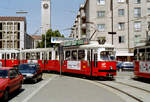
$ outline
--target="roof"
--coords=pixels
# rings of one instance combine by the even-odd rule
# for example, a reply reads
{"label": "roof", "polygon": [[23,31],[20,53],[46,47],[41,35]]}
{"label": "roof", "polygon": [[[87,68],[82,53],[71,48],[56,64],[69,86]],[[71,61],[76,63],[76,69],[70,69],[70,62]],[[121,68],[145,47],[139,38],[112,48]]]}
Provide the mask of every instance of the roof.
{"label": "roof", "polygon": [[80,48],[113,48],[115,47],[111,44],[107,44],[107,43],[102,45],[97,42],[99,41],[90,41],[89,44],[85,45],[81,45]]}
{"label": "roof", "polygon": [[42,40],[42,36],[38,35],[31,35],[31,37],[35,40]]}
{"label": "roof", "polygon": [[24,17],[19,17],[7,16],[0,16],[0,21],[26,21],[26,18]]}

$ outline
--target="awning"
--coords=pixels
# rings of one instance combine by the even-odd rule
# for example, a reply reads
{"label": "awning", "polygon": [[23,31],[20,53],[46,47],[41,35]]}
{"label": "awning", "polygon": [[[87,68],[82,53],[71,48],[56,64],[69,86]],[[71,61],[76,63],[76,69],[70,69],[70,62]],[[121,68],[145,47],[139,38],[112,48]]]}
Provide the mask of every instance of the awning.
{"label": "awning", "polygon": [[134,53],[122,52],[116,52],[116,56],[134,56]]}

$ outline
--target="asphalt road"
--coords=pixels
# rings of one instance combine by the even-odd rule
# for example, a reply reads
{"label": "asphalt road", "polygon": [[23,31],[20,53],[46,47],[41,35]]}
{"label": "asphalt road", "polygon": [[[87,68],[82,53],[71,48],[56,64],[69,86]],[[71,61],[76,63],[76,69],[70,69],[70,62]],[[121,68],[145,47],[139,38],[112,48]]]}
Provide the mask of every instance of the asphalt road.
{"label": "asphalt road", "polygon": [[89,83],[86,81],[81,80],[77,78],[70,77],[64,76],[60,77],[56,75],[52,75],[46,74],[43,79],[44,79],[36,84],[32,84],[28,83],[23,85],[22,91],[21,91],[17,94],[11,97],[11,98],[9,102],[124,102],[120,97],[113,93],[101,87],[99,87],[91,83]]}

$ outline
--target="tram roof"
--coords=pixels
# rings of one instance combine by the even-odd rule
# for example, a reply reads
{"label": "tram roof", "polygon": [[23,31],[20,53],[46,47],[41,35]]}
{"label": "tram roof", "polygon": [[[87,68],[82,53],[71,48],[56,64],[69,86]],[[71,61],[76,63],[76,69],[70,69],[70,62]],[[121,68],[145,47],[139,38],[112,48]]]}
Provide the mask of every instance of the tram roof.
{"label": "tram roof", "polygon": [[21,50],[21,52],[40,52],[51,51],[55,49],[53,48],[39,48],[35,49],[29,49]]}
{"label": "tram roof", "polygon": [[81,45],[80,48],[114,48],[114,45],[110,44],[106,44],[108,43],[101,45],[103,44],[99,44],[98,41],[90,41],[89,44],[85,45]]}
{"label": "tram roof", "polygon": [[0,53],[19,53],[19,50],[0,50]]}

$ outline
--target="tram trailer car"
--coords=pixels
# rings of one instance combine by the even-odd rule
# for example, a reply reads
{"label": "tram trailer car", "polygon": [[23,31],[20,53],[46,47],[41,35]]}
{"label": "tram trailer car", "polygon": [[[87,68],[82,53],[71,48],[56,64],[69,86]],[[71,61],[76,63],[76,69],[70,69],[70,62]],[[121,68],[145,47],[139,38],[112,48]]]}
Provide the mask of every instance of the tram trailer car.
{"label": "tram trailer car", "polygon": [[115,75],[116,77],[116,68],[115,53],[114,46],[109,44],[100,45],[97,41],[91,41],[90,43],[86,45],[74,46],[68,46],[64,47],[64,64],[62,70],[62,72],[74,73],[78,74],[82,74],[90,76],[104,77],[108,77],[113,78]]}
{"label": "tram trailer car", "polygon": [[58,54],[57,49],[51,48],[39,48],[37,49],[29,49],[21,51],[21,63],[34,63],[32,64],[36,63],[39,64],[42,70],[45,71],[58,71],[59,73],[60,69],[59,61],[58,57],[59,58]]}
{"label": "tram trailer car", "polygon": [[149,78],[150,80],[150,46],[148,45],[149,46],[143,45],[141,46],[139,46],[135,47],[134,52],[134,58],[135,56],[134,61],[134,67],[135,65],[134,70],[134,74],[136,77]]}
{"label": "tram trailer car", "polygon": [[13,67],[14,65],[18,65],[19,63],[19,51],[15,50],[4,50],[0,51],[0,66],[3,67]]}

